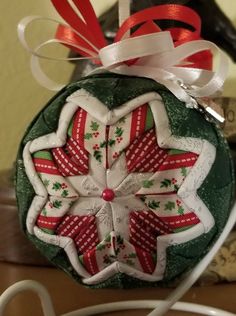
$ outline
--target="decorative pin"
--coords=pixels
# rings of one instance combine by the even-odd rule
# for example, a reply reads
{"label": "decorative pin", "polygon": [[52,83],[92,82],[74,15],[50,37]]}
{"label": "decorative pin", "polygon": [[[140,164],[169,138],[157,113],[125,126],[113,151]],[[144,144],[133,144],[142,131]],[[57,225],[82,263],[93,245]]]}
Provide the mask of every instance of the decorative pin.
{"label": "decorative pin", "polygon": [[[207,97],[201,97],[203,98],[197,97],[195,98],[191,97],[189,103],[185,105],[189,108],[193,108],[205,114],[207,120],[211,121],[212,120],[216,121],[222,124],[225,122],[225,118],[223,108],[217,103],[212,99]],[[187,89],[192,88],[192,86],[187,85],[182,82],[180,82],[180,87],[184,89],[185,90],[189,90]]]}
{"label": "decorative pin", "polygon": [[210,118],[212,118],[217,121],[221,123],[224,123],[225,119],[224,114],[224,112],[220,105],[216,103],[216,102],[209,98],[196,98],[196,100],[199,106],[209,115],[210,115]]}

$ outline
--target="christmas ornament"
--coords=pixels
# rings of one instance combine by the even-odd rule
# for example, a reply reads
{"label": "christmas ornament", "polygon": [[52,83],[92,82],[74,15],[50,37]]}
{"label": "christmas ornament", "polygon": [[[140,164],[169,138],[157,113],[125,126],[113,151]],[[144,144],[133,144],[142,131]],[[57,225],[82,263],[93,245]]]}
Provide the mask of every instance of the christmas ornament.
{"label": "christmas ornament", "polygon": [[[117,43],[101,48],[98,55],[92,52],[92,56],[104,66],[99,72],[84,78],[63,88],[46,106],[39,114],[28,129],[22,141],[17,161],[16,187],[22,228],[28,237],[45,255],[48,259],[83,284],[94,287],[120,287],[155,286],[175,280],[189,270],[208,252],[223,229],[232,206],[234,187],[233,168],[227,145],[218,126],[211,121],[217,117],[217,107],[210,111],[211,105],[201,98],[210,95],[221,88],[226,71],[224,53],[221,56],[219,71],[215,73],[190,67],[182,62],[194,54],[209,49],[215,49],[214,45],[200,40],[175,47],[169,33],[157,31],[156,27],[148,22],[137,31],[136,36],[120,40],[129,30],[126,26],[133,27],[137,20],[132,17],[126,20],[118,33]],[[54,0],[54,4],[64,18],[68,20],[66,10],[68,3]],[[88,55],[89,49],[80,43],[85,40],[83,35],[72,44]],[[74,1],[84,16],[85,21],[91,21],[85,13],[90,6],[83,6],[81,1]],[[166,11],[166,7],[152,12],[153,16]],[[144,27],[150,31],[155,27],[155,33],[145,34]],[[141,12],[142,18],[139,22],[147,18],[146,12]],[[57,36],[61,37],[65,29],[59,29]],[[86,28],[87,36],[92,39],[92,35]]]}

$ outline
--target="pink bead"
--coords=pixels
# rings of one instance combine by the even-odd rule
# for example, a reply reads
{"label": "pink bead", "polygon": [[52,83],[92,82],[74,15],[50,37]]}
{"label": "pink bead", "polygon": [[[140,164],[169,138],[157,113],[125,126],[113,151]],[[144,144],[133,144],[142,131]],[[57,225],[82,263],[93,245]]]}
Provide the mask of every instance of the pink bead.
{"label": "pink bead", "polygon": [[113,200],[115,196],[115,194],[113,190],[108,188],[106,188],[102,193],[102,197],[104,200],[109,202]]}

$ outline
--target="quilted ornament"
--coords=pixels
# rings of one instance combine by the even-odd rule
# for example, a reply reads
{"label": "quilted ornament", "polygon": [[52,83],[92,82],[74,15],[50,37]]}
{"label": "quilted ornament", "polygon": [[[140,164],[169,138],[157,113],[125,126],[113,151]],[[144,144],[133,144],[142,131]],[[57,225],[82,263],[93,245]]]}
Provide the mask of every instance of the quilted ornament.
{"label": "quilted ornament", "polygon": [[27,236],[48,259],[83,284],[94,287],[120,287],[155,286],[168,283],[181,276],[196,264],[207,252],[219,236],[227,220],[233,200],[234,191],[233,168],[228,147],[217,125],[207,121],[203,115],[194,109],[188,108],[165,87],[152,80],[148,79],[105,73],[87,77],[67,86],[54,97],[39,114],[28,129],[21,143],[17,161],[16,187],[21,225]]}

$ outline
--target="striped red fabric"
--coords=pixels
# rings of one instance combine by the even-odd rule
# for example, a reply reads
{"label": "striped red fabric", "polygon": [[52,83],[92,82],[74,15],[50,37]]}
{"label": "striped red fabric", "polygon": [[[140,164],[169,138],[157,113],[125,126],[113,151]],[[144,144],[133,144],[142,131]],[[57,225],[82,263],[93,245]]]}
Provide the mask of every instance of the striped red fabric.
{"label": "striped red fabric", "polygon": [[148,252],[155,252],[156,248],[156,240],[157,236],[162,235],[168,234],[172,232],[168,225],[163,222],[156,214],[151,211],[134,211],[130,213],[130,242],[135,246],[144,250]]}
{"label": "striped red fabric", "polygon": [[79,253],[84,253],[93,249],[99,243],[96,222],[96,218],[93,216],[84,216],[66,215],[57,229],[56,232],[59,236],[64,236],[72,238],[74,240]]}

